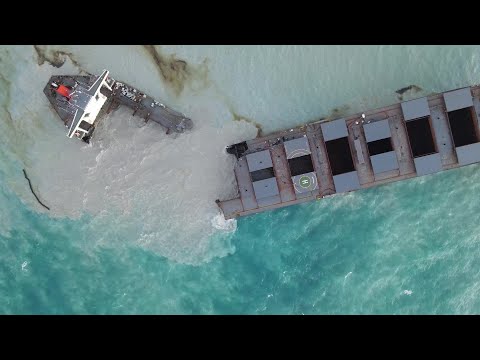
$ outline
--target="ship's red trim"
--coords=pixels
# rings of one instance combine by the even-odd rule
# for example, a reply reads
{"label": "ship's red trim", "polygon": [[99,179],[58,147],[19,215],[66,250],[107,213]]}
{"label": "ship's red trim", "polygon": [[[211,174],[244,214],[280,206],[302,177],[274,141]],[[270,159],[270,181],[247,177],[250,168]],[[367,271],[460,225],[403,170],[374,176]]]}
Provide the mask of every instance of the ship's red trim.
{"label": "ship's red trim", "polygon": [[56,90],[56,92],[70,100],[70,93],[69,89],[65,86],[63,85],[59,85],[58,88],[54,89]]}

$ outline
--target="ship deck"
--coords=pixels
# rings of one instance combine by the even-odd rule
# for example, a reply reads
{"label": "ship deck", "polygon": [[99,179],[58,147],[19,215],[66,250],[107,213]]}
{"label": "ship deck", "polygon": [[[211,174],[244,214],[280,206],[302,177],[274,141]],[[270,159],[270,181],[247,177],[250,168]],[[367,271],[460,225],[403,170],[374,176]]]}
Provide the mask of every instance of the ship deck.
{"label": "ship deck", "polygon": [[[183,114],[172,109],[137,89],[125,83],[109,78],[113,92],[104,87],[101,91],[108,98],[95,121],[95,127],[106,114],[116,110],[121,104],[133,110],[133,115],[143,118],[146,122],[153,121],[161,125],[166,130],[167,134],[173,132],[181,133],[194,127],[192,121]],[[44,93],[56,112],[67,127],[69,127],[75,113],[76,108],[63,98],[50,89],[50,84],[53,82],[60,83],[69,86],[74,86],[76,81],[87,88],[93,84],[96,79],[95,75],[90,75],[68,76],[63,75],[59,76],[52,76],[49,80],[44,89]]]}
{"label": "ship deck", "polygon": [[147,121],[153,121],[164,127],[167,131],[167,133],[174,132],[183,132],[188,129],[192,129],[192,121],[183,114],[172,109],[154,99],[153,98],[130,86],[121,82],[116,82],[113,88],[113,92],[110,107],[110,111],[116,108],[120,105],[123,105],[133,109],[133,115],[139,116]]}
{"label": "ship deck", "polygon": [[[354,191],[450,169],[469,164],[480,162],[480,87],[476,85],[391,105],[368,111],[343,118],[314,122],[247,141],[248,149],[237,158],[234,171],[238,187],[238,197],[217,202],[226,219],[243,216],[323,198],[329,196]],[[465,134],[470,134],[465,141],[461,137]]]}

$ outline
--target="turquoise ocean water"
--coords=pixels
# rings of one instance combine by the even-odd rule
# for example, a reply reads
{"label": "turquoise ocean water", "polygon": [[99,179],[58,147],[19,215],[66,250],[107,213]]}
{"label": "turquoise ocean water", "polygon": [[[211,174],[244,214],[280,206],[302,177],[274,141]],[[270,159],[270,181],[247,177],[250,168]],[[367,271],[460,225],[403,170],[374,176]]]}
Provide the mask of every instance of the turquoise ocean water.
{"label": "turquoise ocean water", "polygon": [[[62,48],[63,53],[73,54],[60,69],[39,61],[33,47],[0,47],[0,313],[7,314],[466,314],[480,313],[480,226],[478,222],[480,179],[480,167],[474,165],[433,175],[226,222],[219,217],[213,200],[233,194],[232,163],[222,150],[226,144],[256,135],[252,120],[268,131],[284,128],[329,114],[335,107],[346,112],[398,102],[395,90],[413,84],[422,88],[408,98],[479,82],[480,47],[380,47],[157,47],[166,59],[174,55],[189,62],[191,79],[169,87],[165,77],[148,82],[154,69],[144,54],[123,46],[110,49],[80,47]],[[41,90],[51,74],[79,72],[81,66],[95,73],[106,67],[118,74],[117,78],[141,86],[190,115],[199,124],[193,134],[171,140],[154,128],[141,126],[125,112],[109,117],[90,148],[65,138],[64,129],[45,104]],[[49,213],[37,205],[20,170],[26,168],[39,195],[53,209]],[[45,51],[49,58],[66,56],[53,50]],[[143,74],[135,75],[134,69],[144,61]],[[234,121],[235,115],[247,120]],[[206,137],[210,145],[201,144]]]}

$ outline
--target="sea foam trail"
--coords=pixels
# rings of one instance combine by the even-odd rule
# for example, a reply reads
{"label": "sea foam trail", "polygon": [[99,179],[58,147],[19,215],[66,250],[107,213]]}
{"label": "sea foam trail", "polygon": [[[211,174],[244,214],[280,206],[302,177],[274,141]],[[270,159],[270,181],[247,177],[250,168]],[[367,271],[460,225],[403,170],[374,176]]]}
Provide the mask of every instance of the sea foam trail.
{"label": "sea foam trail", "polygon": [[[42,90],[51,73],[79,73],[78,69],[68,60],[60,70],[46,64],[39,66],[35,63],[33,50],[24,47],[14,49],[10,56],[13,61],[23,56],[28,60],[22,61],[7,75],[10,84],[8,109],[15,124],[2,123],[2,136],[12,139],[10,151],[19,163],[23,162],[41,199],[50,205],[52,216],[78,218],[84,214],[92,215],[94,219],[85,225],[85,232],[105,246],[114,238],[128,237],[128,242],[137,244],[178,262],[196,264],[234,251],[227,241],[223,247],[210,244],[212,235],[225,232],[227,238],[236,225],[219,225],[218,219],[219,211],[214,199],[234,195],[233,160],[225,152],[225,145],[256,135],[257,128],[245,122],[219,121],[232,116],[221,103],[216,103],[207,89],[201,94],[185,94],[189,99],[188,116],[194,120],[194,130],[177,136],[166,136],[162,128],[154,123],[144,124],[141,119],[134,118],[129,110],[122,108],[104,119],[96,132],[91,145],[67,138],[64,127],[46,103]],[[42,211],[26,186],[13,177],[10,183],[23,200],[38,211]]]}

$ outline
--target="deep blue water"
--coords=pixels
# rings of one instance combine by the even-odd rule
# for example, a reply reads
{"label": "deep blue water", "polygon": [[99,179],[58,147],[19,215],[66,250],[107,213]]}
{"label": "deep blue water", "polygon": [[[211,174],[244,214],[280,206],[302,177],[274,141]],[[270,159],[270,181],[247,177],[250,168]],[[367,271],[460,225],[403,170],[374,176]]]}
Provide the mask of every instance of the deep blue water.
{"label": "deep blue water", "polygon": [[[474,165],[420,179],[398,183],[240,219],[232,241],[236,249],[233,255],[215,259],[199,266],[182,265],[135,246],[88,246],[103,230],[85,231],[92,219],[88,215],[78,220],[56,220],[29,210],[5,186],[1,186],[2,207],[10,209],[10,232],[0,237],[0,313],[37,314],[363,314],[419,314],[479,313],[480,308],[478,259],[480,254],[478,216],[480,205],[474,195],[479,188],[479,167]],[[470,193],[462,190],[469,185]]]}

